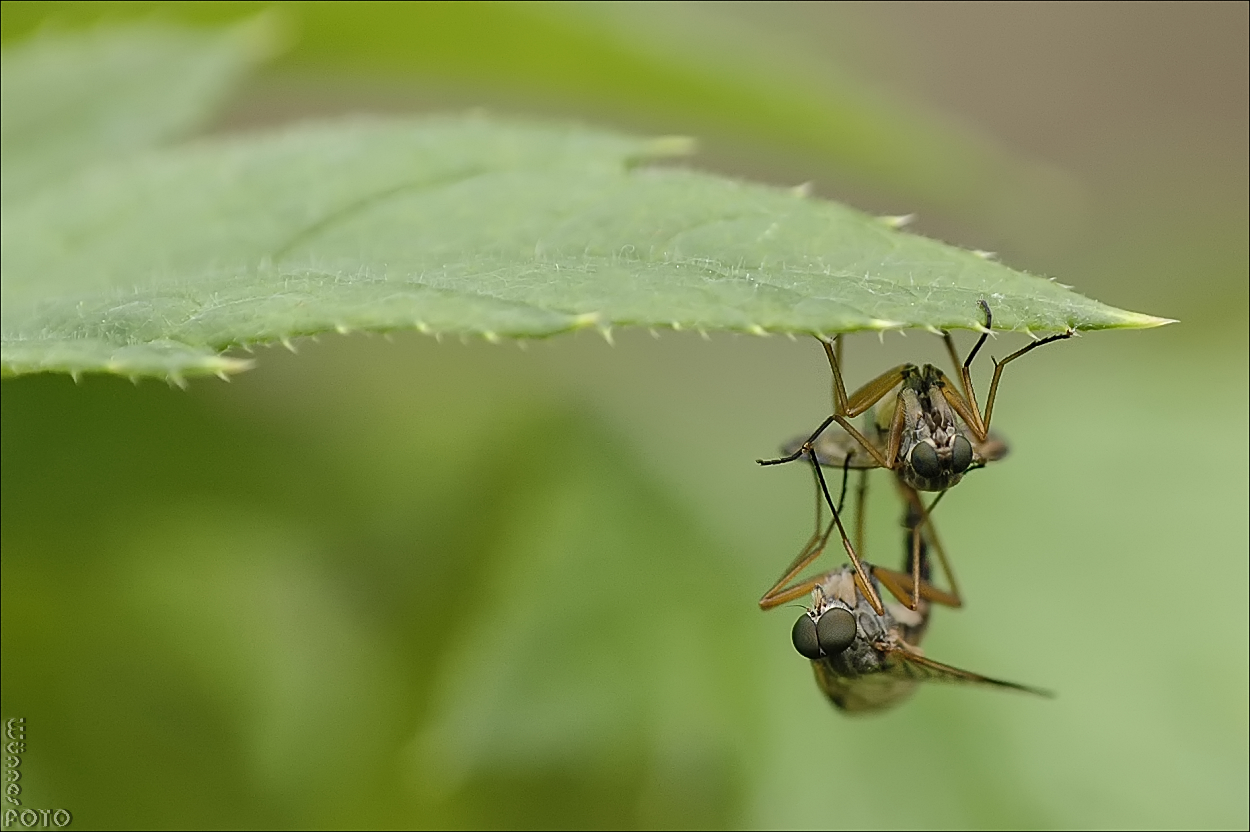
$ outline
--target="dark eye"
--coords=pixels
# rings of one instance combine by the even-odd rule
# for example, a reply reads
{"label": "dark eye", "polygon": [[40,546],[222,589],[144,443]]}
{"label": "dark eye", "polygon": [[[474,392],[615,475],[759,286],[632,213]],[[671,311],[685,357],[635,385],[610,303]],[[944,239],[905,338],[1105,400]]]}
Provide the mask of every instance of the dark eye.
{"label": "dark eye", "polygon": [[917,475],[926,479],[931,479],[940,476],[942,472],[936,449],[932,445],[923,442],[914,446],[910,455],[910,462]]}
{"label": "dark eye", "polygon": [[819,646],[826,656],[836,656],[848,648],[854,640],[856,635],[856,622],[855,617],[849,610],[841,608],[834,608],[829,610],[821,616],[815,627]]}
{"label": "dark eye", "polygon": [[952,444],[952,457],[951,464],[954,472],[959,473],[966,471],[972,462],[973,454],[973,450],[969,441],[963,435],[957,435]]}
{"label": "dark eye", "polygon": [[792,641],[796,650],[803,656],[811,660],[819,659],[821,655],[818,638],[817,625],[809,615],[805,614],[797,620],[792,630]]}

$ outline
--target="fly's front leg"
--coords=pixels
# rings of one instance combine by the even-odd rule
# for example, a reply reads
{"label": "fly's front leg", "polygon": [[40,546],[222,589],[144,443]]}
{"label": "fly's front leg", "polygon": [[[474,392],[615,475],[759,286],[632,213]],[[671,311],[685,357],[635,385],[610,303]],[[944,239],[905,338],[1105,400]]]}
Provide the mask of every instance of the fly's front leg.
{"label": "fly's front leg", "polygon": [[824,496],[826,503],[833,512],[832,524],[837,527],[845,550],[855,569],[855,579],[861,593],[870,604],[875,612],[879,615],[884,614],[884,606],[855,550],[851,544],[836,508],[833,503],[823,473],[817,460],[813,454],[808,456],[819,483],[821,492]]}
{"label": "fly's front leg", "polygon": [[864,469],[859,471],[859,479],[856,496],[856,524],[855,545],[856,551],[862,554],[865,550],[865,517],[866,513],[867,479],[868,470]]}
{"label": "fly's front leg", "polygon": [[993,323],[993,317],[989,305],[982,299],[977,302],[984,314],[985,320],[984,331],[962,364],[958,364],[953,344],[948,333],[942,333],[953,362],[958,365],[962,390],[962,398],[952,390],[943,390],[944,396],[982,443],[987,439],[995,400],[1003,369],[1010,362],[1043,345],[1072,337],[1076,331],[1070,328],[1064,332],[1049,336],[1029,344],[1000,361],[993,359],[995,368],[987,398],[987,403],[982,416],[971,379],[970,366],[987,339]]}
{"label": "fly's front leg", "polygon": [[988,431],[997,390],[1004,367],[1010,362],[1037,348],[1057,341],[1069,339],[1075,335],[1075,329],[1070,328],[1064,332],[1046,337],[1031,343],[1011,354],[1001,361],[994,360],[995,368],[988,396],[984,419],[985,430]]}
{"label": "fly's front leg", "polygon": [[[815,491],[815,527],[811,537],[780,578],[759,600],[759,606],[764,610],[771,609],[805,595],[822,582],[828,573],[823,574],[809,580],[789,586],[786,585],[791,581],[823,552],[834,527],[832,521],[822,532],[823,496],[818,482]],[[842,490],[834,515],[840,513],[845,495],[849,469],[849,456],[844,465]]]}
{"label": "fly's front leg", "polygon": [[790,586],[786,585],[822,553],[833,530],[834,525],[831,521],[822,534],[819,527],[781,577],[759,600],[759,606],[765,611],[789,602],[808,593],[823,580],[824,575]]}

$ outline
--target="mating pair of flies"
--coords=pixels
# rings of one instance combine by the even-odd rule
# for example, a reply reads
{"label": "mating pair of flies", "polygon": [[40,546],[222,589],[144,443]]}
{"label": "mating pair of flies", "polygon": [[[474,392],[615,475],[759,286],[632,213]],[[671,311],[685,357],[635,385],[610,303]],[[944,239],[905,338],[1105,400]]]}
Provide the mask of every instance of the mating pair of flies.
{"label": "mating pair of flies", "polygon": [[[940,333],[960,382],[958,389],[937,366],[904,364],[888,370],[848,396],[841,373],[841,337],[821,340],[833,374],[834,412],[805,440],[793,444],[781,458],[757,461],[766,466],[807,459],[816,479],[816,529],[799,554],[759,603],[765,611],[811,593],[814,604],[796,623],[791,636],[798,652],[812,661],[818,684],[835,705],[850,712],[887,708],[908,696],[919,682],[940,680],[989,685],[1047,695],[1043,691],[987,677],[927,659],[919,649],[933,603],[958,608],[963,603],[952,569],[934,529],[931,514],[938,501],[970,471],[1006,456],[1006,444],[989,431],[994,403],[1003,369],[1012,361],[1045,344],[1072,337],[1073,329],[1035,341],[994,364],[995,368],[983,414],[976,399],[969,369],[992,329],[992,313],[986,301],[978,302],[985,319],[984,331],[962,363],[949,332]],[[875,468],[891,470],[904,503],[905,554],[902,572],[865,563],[861,559],[867,470]],[[795,578],[822,553],[836,528],[851,564],[803,581]],[[856,542],[853,546],[840,517],[850,469],[860,471],[856,516]],[[843,469],[842,492],[835,505],[821,467]],[[935,551],[949,591],[931,584],[929,550]],[[866,436],[850,420],[877,407]],[[884,604],[879,591],[883,585],[901,604]],[[821,520],[825,505],[833,515],[827,525]],[[938,493],[926,506],[921,491]]]}

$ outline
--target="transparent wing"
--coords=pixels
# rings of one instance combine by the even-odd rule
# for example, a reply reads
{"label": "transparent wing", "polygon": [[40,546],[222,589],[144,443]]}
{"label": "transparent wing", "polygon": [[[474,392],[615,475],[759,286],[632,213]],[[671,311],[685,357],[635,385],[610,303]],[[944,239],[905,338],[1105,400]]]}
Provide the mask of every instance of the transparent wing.
{"label": "transparent wing", "polygon": [[[839,469],[848,468],[852,470],[865,470],[879,467],[872,456],[851,436],[839,428],[831,426],[817,439],[813,445],[817,460],[821,466]],[[783,446],[783,455],[796,454],[808,437],[803,436],[792,440]]]}
{"label": "transparent wing", "polygon": [[974,684],[1015,690],[1053,699],[1054,694],[1048,691],[1012,682],[996,679],[944,664],[925,657],[901,647],[892,647],[887,650],[890,656],[888,672],[894,675],[924,682],[932,681],[962,684]]}

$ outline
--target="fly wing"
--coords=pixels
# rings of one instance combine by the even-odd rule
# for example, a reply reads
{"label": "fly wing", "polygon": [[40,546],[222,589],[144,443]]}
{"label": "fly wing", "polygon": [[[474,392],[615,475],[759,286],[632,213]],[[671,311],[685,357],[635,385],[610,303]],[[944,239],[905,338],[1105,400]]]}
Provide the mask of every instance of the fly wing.
{"label": "fly wing", "polygon": [[[867,452],[858,441],[839,428],[831,427],[824,431],[813,444],[817,462],[823,466],[837,469],[864,470],[879,467],[872,455]],[[801,447],[808,437],[798,437],[785,444],[782,450],[784,455],[795,454]]]}
{"label": "fly wing", "polygon": [[888,649],[890,657],[889,662],[889,672],[894,675],[902,676],[919,681],[932,681],[952,683],[982,685],[1015,690],[1053,699],[1054,694],[1048,691],[1012,682],[992,678],[944,664],[925,657],[902,647],[892,647]]}
{"label": "fly wing", "polygon": [[898,673],[882,672],[871,673],[855,676],[840,673],[827,662],[813,661],[813,668],[817,682],[829,701],[840,710],[853,714],[874,712],[890,709],[905,701],[919,685],[917,680],[907,678]]}

